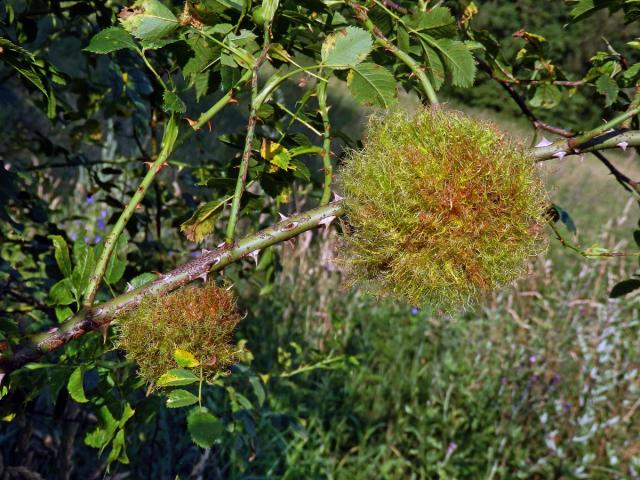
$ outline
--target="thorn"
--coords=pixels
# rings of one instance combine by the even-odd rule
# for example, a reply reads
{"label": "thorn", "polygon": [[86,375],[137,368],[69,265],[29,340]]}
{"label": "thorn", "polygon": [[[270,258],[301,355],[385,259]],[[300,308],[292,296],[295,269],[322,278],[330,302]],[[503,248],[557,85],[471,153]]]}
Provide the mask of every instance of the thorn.
{"label": "thorn", "polygon": [[192,129],[197,130],[195,127],[195,126],[198,122],[197,121],[192,119],[188,117],[184,117],[185,120],[189,125]]}
{"label": "thorn", "polygon": [[561,150],[551,155],[554,157],[559,159],[563,159],[566,155],[566,152],[562,150]]}
{"label": "thorn", "polygon": [[212,130],[212,124],[210,119],[207,123],[209,131],[210,133]]}
{"label": "thorn", "polygon": [[319,225],[323,225],[327,229],[330,225],[336,218],[335,216],[331,216],[325,218],[319,222]]}
{"label": "thorn", "polygon": [[5,373],[0,373],[0,385],[1,385],[3,380],[5,376]]}
{"label": "thorn", "polygon": [[201,248],[201,255],[206,255],[212,252],[213,251],[208,250],[203,248],[202,250]]}
{"label": "thorn", "polygon": [[164,168],[169,166],[168,162],[165,161],[157,167],[156,172],[156,173],[160,171]]}
{"label": "thorn", "polygon": [[256,267],[258,266],[258,258],[260,251],[261,250],[256,250],[250,253],[249,252],[249,256],[253,258],[255,263]]}
{"label": "thorn", "polygon": [[238,100],[233,97],[232,97],[228,100],[228,104],[239,104]]}
{"label": "thorn", "polygon": [[205,271],[205,272],[195,278],[199,278],[202,279],[204,283],[206,283],[208,278],[208,271]]}
{"label": "thorn", "polygon": [[344,199],[345,198],[339,195],[335,192],[333,192],[334,196],[334,201],[339,201]]}
{"label": "thorn", "polygon": [[278,212],[280,216],[282,222],[283,221],[288,219],[288,217],[279,212]]}
{"label": "thorn", "polygon": [[623,141],[619,143],[618,142],[617,147],[618,147],[622,149],[623,151],[627,151],[626,150],[629,144],[625,141]]}
{"label": "thorn", "polygon": [[132,284],[128,282],[127,283],[126,292],[128,292],[134,290],[134,288]]}
{"label": "thorn", "polygon": [[148,166],[147,167],[149,170],[153,164],[153,162],[149,161],[146,161],[142,163],[146,163],[144,164]]}
{"label": "thorn", "polygon": [[286,242],[289,247],[294,248],[295,248],[295,243],[296,245],[295,238],[291,238],[286,241]]}
{"label": "thorn", "polygon": [[541,148],[549,146],[553,144],[554,143],[550,141],[543,136],[539,143],[535,145],[535,148]]}
{"label": "thorn", "polygon": [[219,244],[218,243],[217,248],[221,248],[226,245],[226,242],[223,242]]}
{"label": "thorn", "polygon": [[103,344],[105,344],[107,340],[108,334],[108,324],[106,324],[101,326],[100,325],[99,329],[102,335]]}

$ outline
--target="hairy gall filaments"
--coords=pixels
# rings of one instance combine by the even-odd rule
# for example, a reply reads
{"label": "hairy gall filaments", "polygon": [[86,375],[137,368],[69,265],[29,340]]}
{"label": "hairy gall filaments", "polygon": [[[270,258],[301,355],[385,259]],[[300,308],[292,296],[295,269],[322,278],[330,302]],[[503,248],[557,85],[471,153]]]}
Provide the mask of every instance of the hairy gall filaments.
{"label": "hairy gall filaments", "polygon": [[178,366],[173,356],[176,349],[186,350],[194,355],[200,362],[207,376],[225,369],[237,361],[238,352],[236,346],[231,343],[234,330],[240,320],[240,315],[236,312],[235,298],[231,292],[219,287],[213,282],[208,282],[199,287],[193,286],[182,288],[164,296],[146,296],[136,309],[129,311],[118,319],[117,347],[125,350],[127,358],[137,363],[139,376],[152,385],[165,371]]}
{"label": "hairy gall filaments", "polygon": [[548,200],[533,160],[524,147],[501,132],[494,125],[440,107],[421,109],[414,114],[397,111],[370,120],[363,150],[351,152],[342,168],[340,183],[344,193],[349,229],[343,240],[339,260],[345,264],[349,283],[360,283],[376,294],[399,298],[415,305],[429,305],[438,310],[448,311],[469,306],[485,292],[509,283],[523,273],[528,258],[541,252],[545,244],[540,235]]}

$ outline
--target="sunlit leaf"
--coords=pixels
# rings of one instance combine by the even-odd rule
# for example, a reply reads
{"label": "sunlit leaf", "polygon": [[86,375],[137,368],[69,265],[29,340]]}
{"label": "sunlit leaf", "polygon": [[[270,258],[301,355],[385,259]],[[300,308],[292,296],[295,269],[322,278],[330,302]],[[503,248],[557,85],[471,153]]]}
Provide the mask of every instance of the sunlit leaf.
{"label": "sunlit leaf", "polygon": [[396,83],[392,74],[384,67],[371,63],[363,63],[352,68],[349,73],[347,80],[347,84],[352,95],[360,103],[366,105],[388,108],[395,103],[396,97]]}
{"label": "sunlit leaf", "polygon": [[188,370],[179,368],[175,369],[172,369],[165,373],[158,379],[157,384],[160,387],[183,386],[189,385],[195,383],[199,381],[198,377]]}
{"label": "sunlit leaf", "polygon": [[166,403],[167,408],[178,408],[192,405],[198,402],[198,397],[190,392],[186,390],[182,389],[173,389],[169,394]]}
{"label": "sunlit leaf", "polygon": [[153,40],[162,38],[171,34],[179,25],[176,17],[163,3],[158,0],[137,0],[131,7],[125,8],[119,13],[119,18],[122,25],[130,34],[142,40]]}
{"label": "sunlit leaf", "polygon": [[373,47],[373,41],[370,33],[358,27],[350,26],[342,30],[329,34],[326,38],[322,46],[321,53],[323,63],[336,69],[352,67],[362,62],[368,55]]}
{"label": "sunlit leaf", "polygon": [[54,254],[58,267],[65,277],[69,277],[72,270],[68,247],[66,242],[62,236],[58,235],[49,235],[48,238],[52,240],[54,247]]}
{"label": "sunlit leaf", "polygon": [[108,53],[122,49],[135,49],[136,45],[134,39],[128,32],[121,28],[117,27],[109,27],[99,32],[91,38],[89,45],[83,50],[95,53],[103,54]]}
{"label": "sunlit leaf", "polygon": [[83,367],[77,367],[72,373],[68,380],[67,387],[69,394],[73,400],[79,403],[85,403],[90,401],[86,398],[83,385],[84,371]]}
{"label": "sunlit leaf", "polygon": [[179,366],[185,368],[192,368],[196,367],[200,365],[200,363],[193,354],[185,350],[179,349],[174,350],[174,358]]}

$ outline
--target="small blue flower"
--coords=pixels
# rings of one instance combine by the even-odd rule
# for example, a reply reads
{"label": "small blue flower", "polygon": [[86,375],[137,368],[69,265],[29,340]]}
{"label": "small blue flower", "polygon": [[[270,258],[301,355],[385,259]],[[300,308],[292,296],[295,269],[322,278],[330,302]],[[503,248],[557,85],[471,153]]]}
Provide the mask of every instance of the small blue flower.
{"label": "small blue flower", "polygon": [[85,236],[84,239],[84,243],[87,243],[88,244],[90,240],[90,237],[89,236]]}
{"label": "small blue flower", "polygon": [[77,234],[78,233],[72,232],[69,236],[71,240],[75,242],[77,238]]}
{"label": "small blue flower", "polygon": [[97,221],[97,225],[100,230],[104,230],[105,228],[105,224],[103,219],[101,218],[100,217]]}
{"label": "small blue flower", "polygon": [[105,210],[101,210],[100,214],[100,218],[105,219],[107,215],[107,211]]}
{"label": "small blue flower", "polygon": [[534,365],[536,361],[536,357],[535,355],[531,355],[529,359],[530,364]]}
{"label": "small blue flower", "polygon": [[564,410],[567,411],[571,409],[572,408],[572,404],[569,402],[565,402],[563,405]]}
{"label": "small blue flower", "polygon": [[96,235],[94,241],[96,244],[99,243],[101,240],[101,236],[97,235],[97,237]]}
{"label": "small blue flower", "polygon": [[88,197],[87,197],[85,201],[86,201],[87,204],[93,204],[94,202],[94,196],[92,195]]}
{"label": "small blue flower", "polygon": [[420,311],[420,309],[416,307],[415,307],[411,309],[411,314],[413,315],[417,315]]}

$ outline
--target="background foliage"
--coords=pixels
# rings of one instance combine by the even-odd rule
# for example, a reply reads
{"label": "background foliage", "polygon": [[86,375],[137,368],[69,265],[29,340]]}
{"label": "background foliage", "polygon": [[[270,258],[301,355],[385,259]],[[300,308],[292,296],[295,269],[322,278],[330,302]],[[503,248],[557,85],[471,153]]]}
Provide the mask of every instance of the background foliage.
{"label": "background foliage", "polygon": [[[247,151],[247,188],[238,205],[240,233],[249,232],[329,199],[333,166],[339,164],[344,146],[358,146],[367,113],[375,107],[408,106],[436,94],[476,115],[496,118],[522,138],[529,119],[580,132],[633,107],[639,74],[634,1],[408,2],[367,2],[368,16],[343,2],[304,0],[247,5],[237,0],[192,1],[185,16],[182,2],[143,2],[147,16],[122,1],[0,1],[0,121],[5,126],[0,144],[0,348],[5,355],[29,334],[49,329],[81,310],[97,261],[124,208],[131,205],[131,217],[114,245],[96,301],[101,302],[141,285],[228,238],[236,180]],[[234,286],[245,319],[235,337],[242,361],[209,384],[187,369],[198,369],[188,355],[175,357],[179,379],[165,377],[167,391],[150,394],[107,330],[93,332],[12,373],[1,385],[0,475],[10,478],[118,477],[189,478],[636,478],[639,470],[636,296],[610,301],[606,295],[625,278],[624,292],[638,287],[634,260],[623,257],[602,263],[558,253],[559,242],[531,267],[535,273],[511,290],[486,299],[473,314],[446,316],[408,306],[375,302],[354,291],[341,291],[342,278],[329,261],[335,233],[302,234],[295,245],[272,246],[225,269],[225,281]],[[628,193],[609,180],[607,164],[586,159],[577,174],[574,162],[545,169],[565,237],[612,251],[624,248],[637,217]],[[143,200],[133,202],[141,179],[156,167]],[[613,160],[631,176],[638,171],[631,159],[618,156]],[[166,164],[162,149],[175,142],[176,148]],[[255,118],[254,135],[247,135],[249,119]],[[209,115],[220,98],[222,114]],[[523,99],[526,112],[508,97]],[[257,95],[272,84],[271,97]],[[254,75],[259,91],[246,83]]]}

